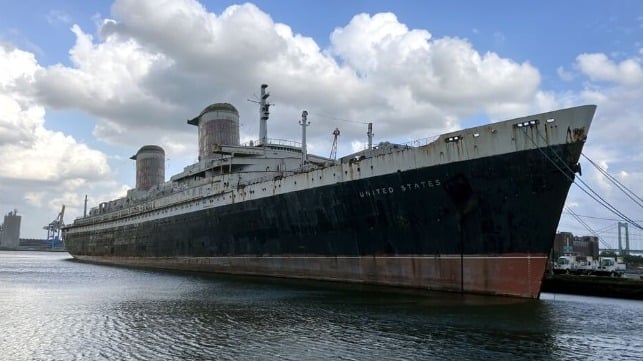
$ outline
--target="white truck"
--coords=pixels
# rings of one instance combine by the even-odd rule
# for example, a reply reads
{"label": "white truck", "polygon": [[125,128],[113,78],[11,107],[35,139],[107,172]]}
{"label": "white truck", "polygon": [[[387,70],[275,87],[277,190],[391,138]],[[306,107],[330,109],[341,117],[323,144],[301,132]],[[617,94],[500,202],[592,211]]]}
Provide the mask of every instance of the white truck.
{"label": "white truck", "polygon": [[621,262],[616,258],[612,257],[600,257],[596,260],[589,256],[579,256],[565,255],[559,257],[554,264],[554,274],[596,275],[601,276],[614,276],[619,277],[625,272],[626,268],[625,264]]}
{"label": "white truck", "polygon": [[599,266],[596,270],[592,271],[592,275],[600,275],[605,276],[620,277],[625,272],[626,268],[625,263],[619,262],[618,258],[612,257],[601,257]]}
{"label": "white truck", "polygon": [[579,259],[579,257],[569,255],[565,255],[558,258],[554,264],[554,273],[559,274],[578,274],[585,273],[586,265],[585,258]]}

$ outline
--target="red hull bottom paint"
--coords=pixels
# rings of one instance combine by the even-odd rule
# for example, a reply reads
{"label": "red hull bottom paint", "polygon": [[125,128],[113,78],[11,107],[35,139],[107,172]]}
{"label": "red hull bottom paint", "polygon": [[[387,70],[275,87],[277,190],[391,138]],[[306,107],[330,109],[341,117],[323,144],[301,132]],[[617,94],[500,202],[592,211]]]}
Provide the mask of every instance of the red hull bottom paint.
{"label": "red hull bottom paint", "polygon": [[95,263],[175,270],[298,278],[362,283],[416,288],[443,291],[512,296],[538,299],[547,259],[545,254],[511,254],[499,256],[479,255],[467,255],[463,258],[459,255],[421,256],[363,256],[359,257],[343,256],[332,257],[318,256],[261,256],[207,257],[118,257],[74,256],[79,260]]}

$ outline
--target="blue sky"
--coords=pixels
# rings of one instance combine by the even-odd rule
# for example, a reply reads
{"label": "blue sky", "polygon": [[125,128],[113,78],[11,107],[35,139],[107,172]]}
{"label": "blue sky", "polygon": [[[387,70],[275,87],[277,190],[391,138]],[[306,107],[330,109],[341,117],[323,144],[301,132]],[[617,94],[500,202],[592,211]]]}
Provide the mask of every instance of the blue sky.
{"label": "blue sky", "polygon": [[[363,122],[374,121],[376,140],[406,141],[435,135],[444,131],[563,107],[590,103],[598,105],[598,112],[584,152],[639,195],[643,194],[643,104],[643,1],[550,1],[528,2],[504,1],[257,1],[245,4],[226,1],[40,1],[28,0],[19,2],[0,0],[0,78],[0,157],[7,160],[0,168],[0,210],[5,214],[16,207],[23,218],[22,237],[44,238],[42,226],[54,219],[62,204],[67,204],[66,222],[82,214],[82,198],[89,193],[90,205],[119,196],[134,185],[134,164],[128,159],[142,144],[159,144],[167,150],[167,176],[196,160],[196,130],[184,124],[210,102],[229,101],[240,109],[243,141],[257,138],[256,106],[246,100],[257,94],[260,83],[269,83],[275,105],[269,127],[269,137],[298,139],[299,129],[291,125],[305,107],[310,113],[309,150],[324,156],[330,150],[330,133],[336,126],[342,129],[338,153],[347,154],[363,145]],[[605,240],[614,243],[616,218],[573,186],[567,203],[595,229],[605,229]],[[643,221],[643,209],[618,192],[587,164],[583,164],[583,178],[632,219]],[[589,233],[574,219],[564,213],[559,229],[580,234]],[[643,245],[639,232],[632,235]]]}

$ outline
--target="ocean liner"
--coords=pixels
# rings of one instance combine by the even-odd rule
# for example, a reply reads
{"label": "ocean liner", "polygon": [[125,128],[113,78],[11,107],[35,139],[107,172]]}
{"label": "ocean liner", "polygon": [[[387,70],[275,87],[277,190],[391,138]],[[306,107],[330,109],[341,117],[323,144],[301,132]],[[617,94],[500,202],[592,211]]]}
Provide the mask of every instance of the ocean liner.
{"label": "ocean liner", "polygon": [[80,261],[152,268],[354,282],[456,292],[538,298],[546,264],[567,193],[580,167],[578,160],[597,106],[586,105],[508,120],[444,134],[420,144],[372,143],[369,130],[369,145],[365,150],[336,159],[307,154],[305,139],[307,112],[302,112],[302,143],[269,140],[267,135],[269,109],[267,85],[261,85],[259,141],[239,145],[239,112],[229,103],[212,104],[187,123],[198,127],[199,160],[165,182],[165,151],[157,145],[145,145],[132,157],[136,162],[136,188],[128,191],[125,197],[101,203],[62,229],[67,252]]}

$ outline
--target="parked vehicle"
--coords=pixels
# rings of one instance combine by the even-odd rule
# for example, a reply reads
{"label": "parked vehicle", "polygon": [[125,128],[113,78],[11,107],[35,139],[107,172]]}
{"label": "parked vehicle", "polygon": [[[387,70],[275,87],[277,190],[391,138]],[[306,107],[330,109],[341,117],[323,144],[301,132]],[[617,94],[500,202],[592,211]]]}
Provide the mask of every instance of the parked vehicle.
{"label": "parked vehicle", "polygon": [[615,257],[601,257],[597,260],[595,260],[589,256],[578,256],[564,255],[566,256],[561,256],[555,261],[553,269],[555,274],[564,274],[587,275],[605,276],[620,277],[625,272],[626,268],[625,263],[621,262]]}
{"label": "parked vehicle", "polygon": [[591,274],[598,275],[607,276],[618,277],[622,276],[626,269],[625,263],[619,262],[618,258],[610,257],[602,257],[598,269],[594,270]]}
{"label": "parked vehicle", "polygon": [[554,265],[554,273],[559,274],[579,274],[584,273],[587,266],[587,262],[585,261],[584,257],[578,257],[569,255],[565,255],[558,258]]}

